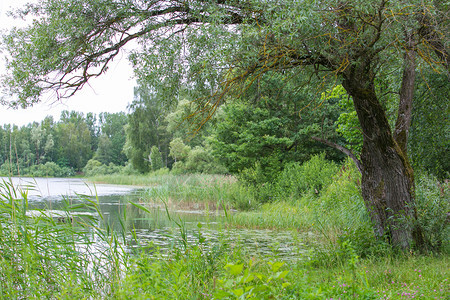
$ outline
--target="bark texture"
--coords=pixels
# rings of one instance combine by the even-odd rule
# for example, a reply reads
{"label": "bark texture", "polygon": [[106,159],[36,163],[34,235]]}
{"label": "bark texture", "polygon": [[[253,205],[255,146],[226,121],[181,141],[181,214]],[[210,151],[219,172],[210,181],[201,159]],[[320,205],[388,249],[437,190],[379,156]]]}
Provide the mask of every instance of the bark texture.
{"label": "bark texture", "polygon": [[[405,51],[402,81],[399,96],[400,96],[398,114],[395,127],[394,138],[397,143],[407,158],[407,141],[411,124],[412,113],[412,103],[414,95],[414,89],[416,74],[416,64],[415,60],[416,54],[412,49]],[[413,43],[412,36],[410,34],[406,37],[411,48]]]}
{"label": "bark texture", "polygon": [[373,76],[368,64],[361,63],[350,68],[344,76],[343,86],[353,98],[354,104],[363,133],[363,145],[361,154],[362,176],[362,195],[374,226],[376,235],[380,237],[386,235],[390,238],[393,245],[404,250],[409,249],[413,243],[422,243],[420,236],[414,227],[416,216],[414,205],[414,183],[413,172],[405,154],[395,140],[386,117],[385,112],[379,101],[375,92]]}

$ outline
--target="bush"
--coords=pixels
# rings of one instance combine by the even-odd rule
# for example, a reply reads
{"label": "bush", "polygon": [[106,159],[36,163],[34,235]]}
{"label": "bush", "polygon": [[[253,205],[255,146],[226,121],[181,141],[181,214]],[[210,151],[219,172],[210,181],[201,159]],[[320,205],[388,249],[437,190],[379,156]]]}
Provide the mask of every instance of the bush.
{"label": "bush", "polygon": [[132,164],[129,162],[121,169],[120,174],[127,175],[135,175],[140,174],[140,172],[134,168]]}
{"label": "bush", "polygon": [[178,161],[172,166],[172,170],[173,174],[224,174],[227,172],[226,168],[216,161],[209,151],[208,151],[203,147],[198,146],[193,149],[189,151],[187,158],[183,161]]}
{"label": "bush", "polygon": [[279,175],[283,168],[281,161],[280,162],[281,157],[277,152],[267,157],[263,157],[259,160],[255,162],[253,166],[245,169],[239,174],[239,179],[243,182],[251,186],[257,187],[265,185],[267,183],[274,183]]}
{"label": "bush", "polygon": [[297,163],[288,164],[278,178],[276,188],[278,195],[287,200],[292,200],[299,199],[308,192],[312,192],[318,194],[324,188],[331,184],[334,176],[338,170],[337,164],[331,161],[325,160],[325,154],[323,153],[319,155],[315,155],[308,161],[301,165]]}
{"label": "bush", "polygon": [[12,161],[11,165],[9,161],[5,161],[0,167],[0,175],[5,176],[11,176],[18,175],[17,171],[17,167],[15,163],[13,162]]}
{"label": "bush", "polygon": [[116,164],[111,163],[108,165],[103,164],[96,160],[92,159],[91,158],[83,169],[85,176],[107,175],[110,174],[119,173],[122,171],[123,167],[115,165]]}
{"label": "bush", "polygon": [[53,162],[48,162],[44,164],[30,166],[29,168],[24,169],[24,173],[28,176],[35,177],[64,177],[73,176],[75,173],[73,169],[68,167],[62,167]]}
{"label": "bush", "polygon": [[430,246],[432,250],[448,252],[450,251],[450,228],[448,212],[450,211],[449,192],[449,182],[440,183],[434,176],[426,174],[419,174],[416,179],[416,207],[418,215],[418,219],[419,225],[422,229],[425,236],[426,241]]}
{"label": "bush", "polygon": [[150,173],[149,175],[152,176],[156,177],[159,176],[164,176],[169,174],[170,172],[171,171],[167,168],[161,168],[157,170]]}

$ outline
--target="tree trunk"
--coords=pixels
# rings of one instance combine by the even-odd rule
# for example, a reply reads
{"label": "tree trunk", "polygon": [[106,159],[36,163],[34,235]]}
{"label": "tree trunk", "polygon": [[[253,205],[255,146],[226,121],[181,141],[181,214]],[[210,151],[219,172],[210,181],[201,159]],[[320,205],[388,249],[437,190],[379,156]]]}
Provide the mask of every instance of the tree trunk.
{"label": "tree trunk", "polygon": [[373,76],[371,76],[370,68],[362,63],[353,67],[344,76],[343,86],[352,97],[363,133],[363,145],[361,154],[362,174],[362,195],[374,226],[375,232],[378,237],[387,236],[393,245],[404,250],[410,249],[413,244],[422,244],[421,236],[415,228],[417,218],[414,206],[414,186],[413,171],[408,162],[406,155],[395,141],[384,111],[375,93]]}
{"label": "tree trunk", "polygon": [[[398,113],[394,133],[394,138],[397,143],[405,155],[407,155],[407,143],[411,121],[412,103],[414,95],[414,89],[416,74],[416,65],[415,58],[416,54],[415,51],[410,49],[411,50],[406,50],[404,57],[404,63],[402,81],[399,96],[400,95]],[[405,38],[408,42],[408,46],[412,49],[413,41],[412,34],[407,34]]]}

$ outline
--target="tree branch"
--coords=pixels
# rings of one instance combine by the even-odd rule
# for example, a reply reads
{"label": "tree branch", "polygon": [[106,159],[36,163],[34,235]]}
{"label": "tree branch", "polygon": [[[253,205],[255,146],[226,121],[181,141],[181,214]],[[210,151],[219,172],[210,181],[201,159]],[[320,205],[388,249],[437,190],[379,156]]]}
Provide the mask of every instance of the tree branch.
{"label": "tree branch", "polygon": [[316,141],[320,142],[326,145],[336,149],[342,152],[351,158],[355,163],[360,173],[362,173],[362,165],[360,161],[354,154],[351,150],[345,147],[330,141],[314,136],[311,137],[311,138]]}

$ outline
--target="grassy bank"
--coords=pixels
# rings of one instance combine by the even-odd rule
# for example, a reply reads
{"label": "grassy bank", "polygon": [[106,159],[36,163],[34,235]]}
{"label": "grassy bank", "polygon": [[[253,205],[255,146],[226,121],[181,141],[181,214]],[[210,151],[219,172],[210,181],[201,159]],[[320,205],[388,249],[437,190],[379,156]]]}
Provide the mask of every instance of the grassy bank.
{"label": "grassy bank", "polygon": [[[444,253],[423,255],[413,253],[397,254],[383,242],[374,243],[372,238],[362,231],[341,230],[337,234],[331,231],[343,221],[331,222],[330,218],[343,211],[342,206],[321,219],[321,214],[310,211],[311,217],[303,215],[308,207],[307,203],[320,203],[321,195],[309,195],[311,201],[302,203],[284,202],[266,204],[258,210],[239,213],[229,218],[230,226],[263,226],[276,228],[308,228],[322,233],[322,243],[309,244],[308,251],[300,251],[303,255],[284,261],[279,257],[272,255],[266,257],[249,253],[243,244],[221,240],[213,242],[204,238],[200,226],[196,235],[199,239],[187,244],[180,233],[176,247],[169,253],[159,254],[156,248],[133,248],[133,252],[127,251],[123,239],[106,228],[97,227],[103,217],[94,199],[84,199],[92,214],[86,217],[76,217],[79,207],[69,207],[59,216],[49,215],[45,210],[29,214],[26,193],[16,190],[10,183],[4,182],[0,186],[0,294],[2,299],[46,298],[57,299],[356,299],[445,299],[449,291],[448,276],[449,255]],[[312,220],[321,221],[319,229]]]}
{"label": "grassy bank", "polygon": [[235,253],[221,253],[217,255],[203,252],[201,247],[193,247],[188,254],[174,256],[169,260],[150,260],[145,257],[136,259],[136,267],[128,275],[122,283],[117,295],[121,299],[288,299],[445,299],[448,294],[448,257],[438,256],[429,256],[423,257],[405,256],[360,260],[356,258],[342,258],[339,263],[321,260],[321,262],[304,260],[294,263],[266,259],[258,257],[247,258]]}
{"label": "grassy bank", "polygon": [[[426,253],[397,253],[385,239],[375,239],[359,189],[359,174],[350,163],[340,166],[330,166],[319,158],[302,167],[293,166],[280,177],[280,181],[258,187],[242,184],[232,176],[206,175],[173,175],[166,172],[147,175],[113,175],[91,178],[92,181],[148,187],[136,209],[154,202],[189,208],[189,203],[201,204],[209,209],[237,208],[224,221],[223,227],[269,228],[275,230],[286,230],[297,236],[296,231],[313,233],[299,243],[298,255],[285,259],[274,254],[265,256],[248,252],[241,242],[218,239],[214,241],[205,238],[200,227],[194,234],[196,241],[187,243],[185,228],[180,228],[173,250],[161,252],[155,247],[145,248],[127,248],[123,236],[118,236],[108,228],[98,228],[99,221],[103,218],[94,199],[84,199],[94,214],[89,218],[70,218],[79,207],[67,207],[66,216],[56,218],[45,213],[29,215],[25,193],[21,193],[5,181],[0,188],[1,212],[0,250],[1,298],[36,298],[40,297],[70,299],[342,299],[444,299],[448,294],[449,234],[447,217],[449,192],[448,186],[429,176],[417,175],[416,197],[419,220],[430,246]],[[330,173],[334,171],[331,179],[317,178],[320,174]],[[103,248],[94,250],[93,235]],[[92,251],[81,251],[93,246]]]}

